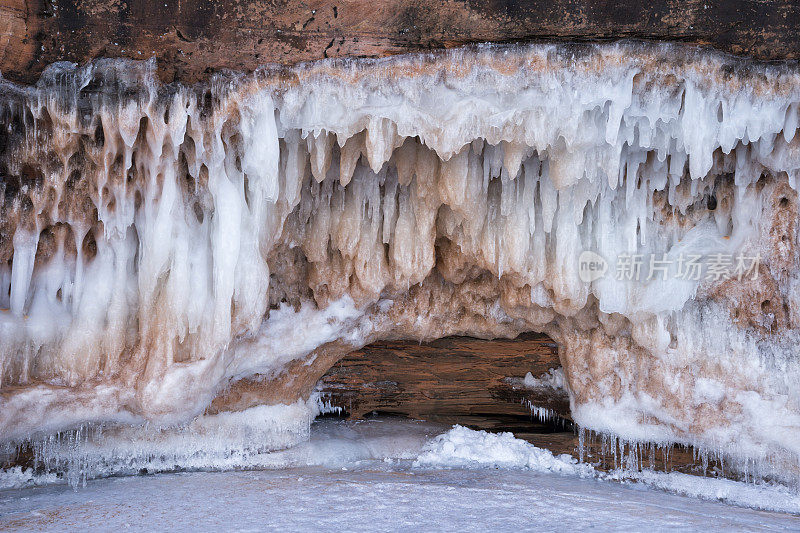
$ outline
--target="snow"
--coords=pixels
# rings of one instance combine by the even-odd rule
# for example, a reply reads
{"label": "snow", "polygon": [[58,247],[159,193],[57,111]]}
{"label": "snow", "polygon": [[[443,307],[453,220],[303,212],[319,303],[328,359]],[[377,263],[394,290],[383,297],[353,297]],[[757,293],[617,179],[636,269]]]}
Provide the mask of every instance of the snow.
{"label": "snow", "polygon": [[566,453],[555,457],[550,451],[539,448],[525,441],[516,438],[510,433],[490,433],[483,431],[476,431],[457,425],[449,431],[432,439],[424,448],[414,463],[414,467],[465,467],[524,468],[541,472],[550,472],[584,476],[593,475],[594,469],[589,464],[578,464],[577,460]]}
{"label": "snow", "polygon": [[94,482],[79,493],[57,488],[30,489],[13,497],[0,492],[0,527],[7,531],[62,531],[67,529],[149,531],[166,527],[175,532],[205,530],[248,531],[278,530],[289,531],[387,531],[410,530],[443,531],[513,531],[539,529],[557,531],[584,530],[609,531],[656,530],[707,531],[750,530],[771,531],[796,529],[798,517],[743,509],[604,482],[517,471],[416,471],[371,466],[353,471],[302,468],[280,471],[173,474],[150,477],[116,478]]}
{"label": "snow", "polygon": [[310,401],[308,407],[302,404],[257,408],[223,417],[211,416],[183,430],[169,430],[160,434],[127,432],[107,434],[82,442],[79,437],[64,442],[52,441],[39,453],[46,473],[37,474],[19,467],[0,471],[0,490],[68,482],[77,487],[92,486],[92,478],[180,471],[282,470],[292,468],[319,467],[336,469],[396,467],[415,472],[453,470],[515,470],[644,485],[678,494],[759,509],[800,514],[800,493],[781,484],[754,483],[635,469],[621,469],[605,473],[566,454],[558,456],[507,433],[489,433],[456,425],[449,429],[437,424],[393,418],[348,422],[325,420],[316,422],[307,441],[298,434],[297,409],[313,409]]}
{"label": "snow", "polygon": [[[272,470],[180,473],[99,479],[77,490],[59,485],[0,491],[0,529],[55,531],[70,529],[145,531],[165,527],[178,531],[219,529],[242,531],[262,530],[327,531],[357,530],[392,531],[402,530],[465,531],[545,529],[559,531],[590,529],[608,531],[633,530],[796,530],[799,517],[777,512],[766,512],[728,505],[722,501],[737,501],[731,495],[738,492],[738,503],[800,512],[798,501],[771,489],[729,481],[706,480],[673,474],[657,474],[658,481],[641,478],[639,483],[618,483],[599,476],[592,477],[572,463],[505,434],[491,435],[457,426],[430,439],[445,428],[427,423],[381,419],[356,423],[325,421],[316,423],[310,441],[301,448],[276,452]],[[708,500],[666,493],[647,485],[699,496]]]}

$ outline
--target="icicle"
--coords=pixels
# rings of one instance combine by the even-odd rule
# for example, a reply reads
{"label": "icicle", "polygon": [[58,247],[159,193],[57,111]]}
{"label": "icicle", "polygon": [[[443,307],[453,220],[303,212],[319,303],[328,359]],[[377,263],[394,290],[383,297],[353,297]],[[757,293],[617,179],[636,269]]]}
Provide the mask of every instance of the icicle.
{"label": "icicle", "polygon": [[34,266],[34,260],[36,253],[38,241],[38,233],[30,234],[19,228],[13,237],[14,253],[11,271],[10,298],[10,308],[12,313],[17,316],[22,316],[24,311],[29,292]]}
{"label": "icicle", "polygon": [[330,133],[323,131],[312,134],[307,137],[310,156],[312,174],[318,183],[324,180],[331,162],[331,152],[334,138]]}

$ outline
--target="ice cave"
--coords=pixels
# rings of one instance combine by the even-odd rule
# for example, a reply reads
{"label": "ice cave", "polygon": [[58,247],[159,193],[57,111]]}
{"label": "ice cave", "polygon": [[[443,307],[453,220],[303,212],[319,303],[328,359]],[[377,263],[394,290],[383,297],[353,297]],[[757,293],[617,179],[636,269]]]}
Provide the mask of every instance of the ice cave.
{"label": "ice cave", "polygon": [[[645,465],[665,447],[683,446],[698,461],[723,465],[719,483],[742,483],[742,492],[765,484],[781,494],[733,502],[800,514],[800,261],[797,190],[800,173],[800,69],[793,62],[762,62],[680,44],[632,42],[479,44],[378,58],[325,59],[286,66],[267,64],[252,72],[220,71],[197,83],[163,82],[155,60],[100,59],[81,65],[58,61],[46,67],[35,85],[0,80],[0,466],[7,487],[68,482],[78,490],[94,478],[164,471],[247,470],[303,463],[314,454],[313,420],[343,408],[330,400],[337,367],[366,383],[400,378],[359,376],[371,363],[341,367],[348,357],[454,338],[552,347],[536,368],[518,357],[507,390],[548,390],[543,403],[514,401],[536,419],[567,424],[581,444],[573,456],[556,456],[505,434],[477,433],[460,425],[427,443],[413,464],[463,466],[471,461],[518,465],[581,476],[597,475],[582,447],[593,438],[642,481],[685,495]],[[429,358],[471,376],[445,354],[455,340]],[[405,439],[420,439],[412,427]]]}

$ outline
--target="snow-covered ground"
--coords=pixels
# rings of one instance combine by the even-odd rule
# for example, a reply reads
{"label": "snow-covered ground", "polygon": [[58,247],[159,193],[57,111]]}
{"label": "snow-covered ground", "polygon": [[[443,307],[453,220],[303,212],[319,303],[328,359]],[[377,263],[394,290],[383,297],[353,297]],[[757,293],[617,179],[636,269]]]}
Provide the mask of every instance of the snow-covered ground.
{"label": "snow-covered ground", "polygon": [[[189,472],[93,480],[78,490],[60,484],[0,491],[0,530],[213,530],[420,530],[508,530],[538,528],[565,530],[576,528],[608,530],[721,529],[773,530],[800,529],[800,518],[791,514],[751,509],[727,504],[717,499],[758,507],[800,512],[800,497],[789,490],[670,474],[641,476],[641,483],[615,482],[566,456],[558,457],[507,434],[494,434],[408,421],[378,420],[356,423],[326,421],[315,424],[311,440],[290,450],[268,454],[274,468],[248,471]],[[697,498],[668,493],[653,487],[688,493]],[[268,464],[262,456],[260,466]]]}

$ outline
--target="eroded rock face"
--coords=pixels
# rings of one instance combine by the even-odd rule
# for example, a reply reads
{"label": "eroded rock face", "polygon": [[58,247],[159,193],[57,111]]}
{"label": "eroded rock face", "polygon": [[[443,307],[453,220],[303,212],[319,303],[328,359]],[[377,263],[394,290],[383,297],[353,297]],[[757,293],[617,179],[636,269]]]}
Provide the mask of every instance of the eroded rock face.
{"label": "eroded rock face", "polygon": [[[797,174],[800,167],[800,73],[790,66],[761,65],[675,46],[611,45],[482,47],[381,60],[331,61],[215,79],[207,86],[161,86],[151,64],[103,61],[78,69],[56,64],[32,89],[4,83],[0,271],[0,374],[3,386],[0,433],[6,441],[87,423],[180,424],[202,413],[215,398],[218,412],[231,382],[258,378],[274,402],[301,406],[319,378],[345,353],[378,339],[434,339],[454,334],[510,338],[527,331],[545,332],[558,343],[576,423],[631,440],[688,443],[795,477],[800,453],[800,370],[796,355],[798,336]],[[257,402],[235,397],[228,406],[244,410]],[[593,264],[607,267],[600,277],[587,270],[585,251]]]}
{"label": "eroded rock face", "polygon": [[733,53],[768,60],[800,59],[800,6],[791,0],[728,0],[718,3],[695,0],[673,0],[600,2],[595,0],[468,0],[385,0],[378,3],[367,0],[214,0],[1,0],[0,5],[0,70],[6,79],[33,84],[44,68],[57,61],[85,62],[106,57],[140,60],[158,57],[158,76],[165,82],[195,83],[222,69],[250,72],[267,63],[287,64],[332,57],[375,57],[486,42],[517,42],[543,39],[564,41],[633,38],[694,43]]}
{"label": "eroded rock face", "polygon": [[[488,340],[465,337],[449,337],[426,343],[411,341],[381,341],[348,354],[329,369],[319,382],[318,387],[326,413],[353,418],[366,418],[375,412],[427,420],[462,420],[462,424],[481,417],[518,417],[524,420],[523,426],[549,422],[549,429],[566,427],[565,421],[556,417],[569,418],[569,400],[563,385],[563,376],[555,343],[544,335],[524,334],[512,340],[500,339]],[[538,380],[544,374],[546,381]]]}

